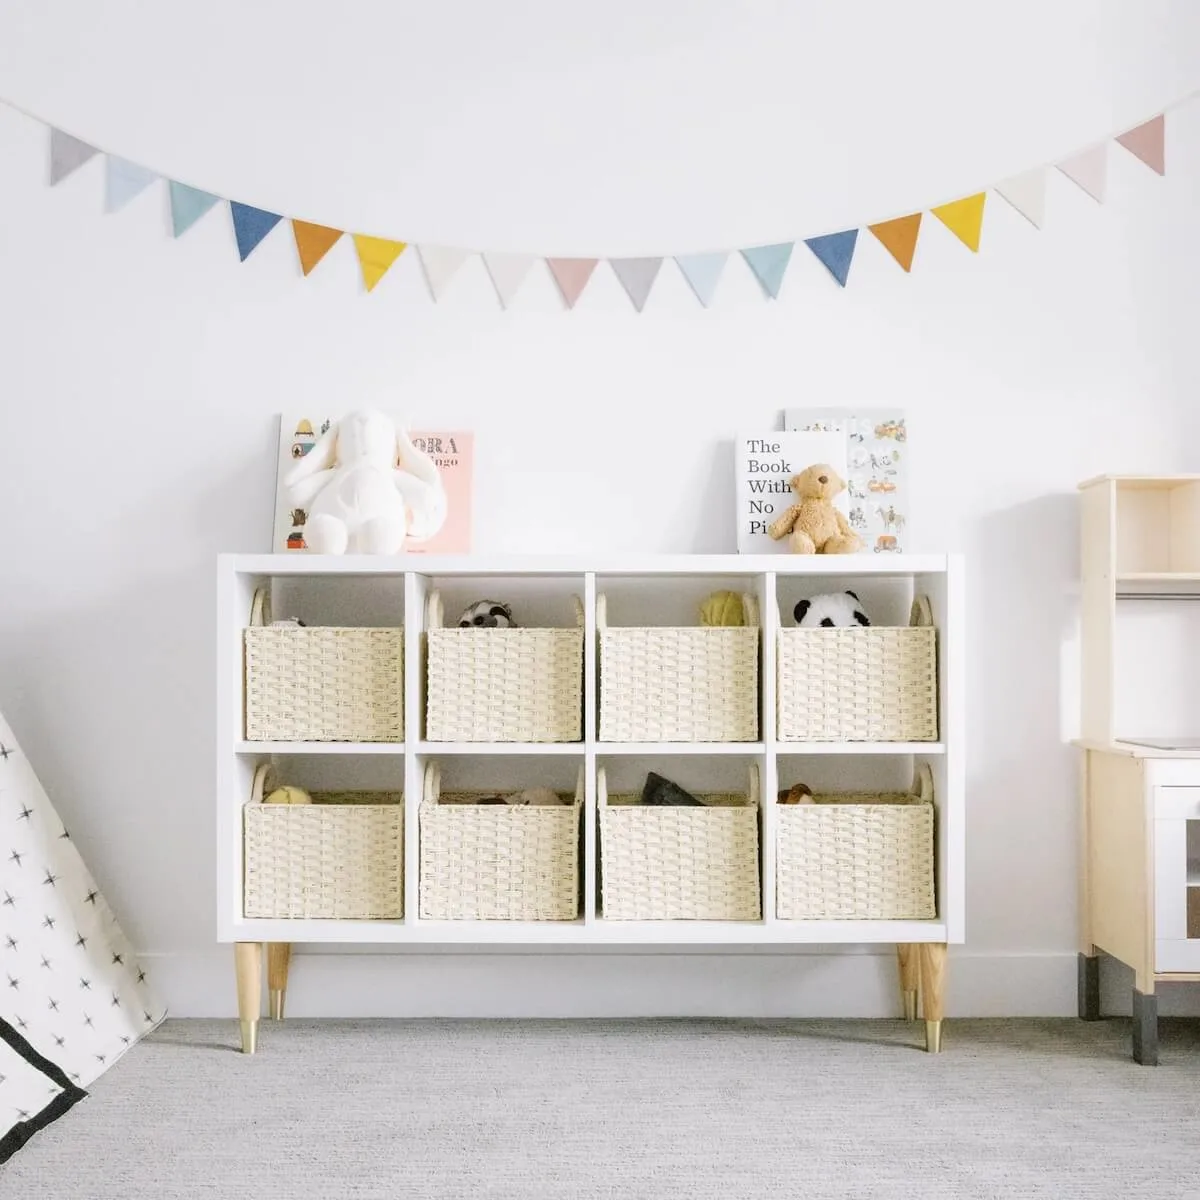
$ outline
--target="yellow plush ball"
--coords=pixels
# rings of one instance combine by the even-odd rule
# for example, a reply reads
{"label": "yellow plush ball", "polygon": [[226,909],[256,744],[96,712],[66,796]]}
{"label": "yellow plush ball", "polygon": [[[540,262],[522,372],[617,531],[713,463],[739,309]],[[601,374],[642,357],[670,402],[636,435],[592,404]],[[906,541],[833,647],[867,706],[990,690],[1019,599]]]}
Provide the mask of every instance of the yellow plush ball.
{"label": "yellow plush ball", "polygon": [[704,600],[700,608],[700,621],[703,626],[745,626],[745,618],[743,602],[741,595],[732,591],[719,591],[713,593]]}
{"label": "yellow plush ball", "polygon": [[275,789],[265,797],[264,803],[271,804],[309,804],[313,802],[311,796],[305,789],[294,786],[284,786]]}

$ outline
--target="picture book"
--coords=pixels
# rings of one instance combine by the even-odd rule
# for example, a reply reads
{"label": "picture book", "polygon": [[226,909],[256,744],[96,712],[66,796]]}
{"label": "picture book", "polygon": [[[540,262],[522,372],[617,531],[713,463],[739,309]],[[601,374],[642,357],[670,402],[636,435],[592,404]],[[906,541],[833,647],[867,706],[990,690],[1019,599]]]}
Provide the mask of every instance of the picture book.
{"label": "picture book", "polygon": [[[403,552],[418,554],[464,554],[470,551],[473,510],[473,472],[474,436],[468,430],[407,430],[414,445],[433,460],[440,474],[447,496],[447,517],[441,529],[428,540],[407,540]],[[283,482],[293,462],[307,454],[338,417],[334,414],[314,416],[285,413],[280,415],[272,552],[293,552],[306,550],[303,534],[307,512],[291,505]]]}
{"label": "picture book", "polygon": [[784,411],[785,432],[820,432],[833,435],[841,440],[847,469],[848,521],[863,539],[865,552],[903,552],[907,544],[909,497],[906,469],[908,450],[906,419],[903,412],[887,408],[795,408]]}

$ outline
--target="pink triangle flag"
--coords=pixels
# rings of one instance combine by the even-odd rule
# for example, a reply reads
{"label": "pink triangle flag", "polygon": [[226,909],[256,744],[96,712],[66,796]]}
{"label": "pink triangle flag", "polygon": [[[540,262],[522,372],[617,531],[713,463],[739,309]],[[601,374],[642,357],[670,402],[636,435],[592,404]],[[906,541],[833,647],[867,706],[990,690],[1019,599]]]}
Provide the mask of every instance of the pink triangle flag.
{"label": "pink triangle flag", "polygon": [[589,281],[599,260],[592,258],[549,258],[545,260],[556,281],[568,308],[573,308]]}
{"label": "pink triangle flag", "polygon": [[1161,114],[1115,138],[1115,140],[1153,170],[1161,175],[1165,175],[1165,116]]}
{"label": "pink triangle flag", "polygon": [[1100,203],[1104,202],[1107,177],[1107,146],[1102,143],[1056,164],[1059,170]]}

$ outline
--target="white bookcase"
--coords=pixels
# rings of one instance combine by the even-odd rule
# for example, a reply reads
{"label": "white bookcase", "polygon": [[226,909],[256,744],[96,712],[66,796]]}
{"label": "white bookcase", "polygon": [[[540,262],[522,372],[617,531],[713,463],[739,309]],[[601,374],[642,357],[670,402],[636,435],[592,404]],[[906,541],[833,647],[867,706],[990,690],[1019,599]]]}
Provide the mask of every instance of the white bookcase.
{"label": "white bookcase", "polygon": [[[964,940],[964,612],[962,562],[957,555],[755,556],[726,555],[570,557],[482,556],[329,557],[299,554],[221,555],[218,562],[217,763],[217,937],[236,946],[244,1050],[252,1051],[259,1017],[263,945],[267,946],[272,1015],[281,1016],[290,945],[302,943],[661,945],[848,944],[891,943],[899,947],[906,1012],[913,1017],[918,973],[925,969],[924,1004],[928,1049],[939,1047],[944,948]],[[762,918],[747,922],[605,920],[597,905],[597,767],[604,766],[612,789],[629,788],[651,768],[701,791],[743,786],[749,763],[760,772]],[[435,921],[421,919],[418,902],[418,814],[425,763],[436,759],[444,778],[464,787],[573,786],[579,765],[585,769],[581,917],[567,922]],[[404,917],[396,920],[247,919],[243,914],[243,816],[256,766],[269,759],[318,787],[403,789],[405,800]],[[938,742],[779,743],[775,728],[776,630],[793,624],[792,607],[802,595],[854,588],[877,624],[907,624],[913,595],[928,596],[938,632]],[[774,904],[776,793],[780,778],[801,775],[819,790],[905,790],[922,761],[933,771],[936,808],[936,918],[922,921],[778,920]],[[611,625],[696,625],[699,599],[724,587],[756,595],[761,616],[760,741],[730,743],[599,743],[596,596],[605,595]],[[424,627],[427,596],[436,587],[450,622],[465,604],[484,597],[511,600],[526,625],[572,625],[574,595],[584,607],[584,738],[575,744],[439,743],[424,741]],[[258,588],[269,588],[274,617],[299,616],[309,625],[389,625],[405,629],[405,743],[251,743],[243,737],[243,635]]]}

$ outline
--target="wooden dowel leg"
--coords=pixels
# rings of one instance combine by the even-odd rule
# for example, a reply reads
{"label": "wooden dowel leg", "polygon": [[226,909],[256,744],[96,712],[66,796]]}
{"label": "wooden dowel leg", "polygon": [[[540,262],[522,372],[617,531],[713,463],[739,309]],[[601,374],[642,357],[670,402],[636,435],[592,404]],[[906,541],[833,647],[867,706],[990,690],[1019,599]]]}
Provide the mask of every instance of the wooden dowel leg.
{"label": "wooden dowel leg", "polygon": [[262,944],[255,942],[240,942],[235,944],[235,957],[238,1004],[243,1054],[255,1053],[258,1024],[261,1013],[262,966]]}
{"label": "wooden dowel leg", "polygon": [[922,1010],[926,1029],[926,1050],[931,1053],[939,1053],[941,1048],[942,1021],[944,1014],[944,988],[947,952],[947,944],[921,943],[919,947]]}
{"label": "wooden dowel leg", "polygon": [[911,1021],[915,1020],[917,1015],[917,1001],[919,985],[920,965],[918,949],[915,944],[898,944],[897,949],[901,992],[905,1019]]}
{"label": "wooden dowel leg", "polygon": [[269,943],[267,950],[269,1007],[270,1018],[274,1020],[283,1020],[291,952],[291,943]]}

